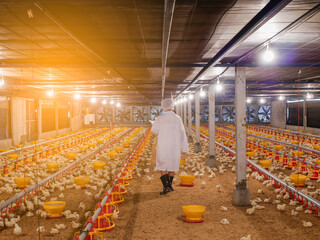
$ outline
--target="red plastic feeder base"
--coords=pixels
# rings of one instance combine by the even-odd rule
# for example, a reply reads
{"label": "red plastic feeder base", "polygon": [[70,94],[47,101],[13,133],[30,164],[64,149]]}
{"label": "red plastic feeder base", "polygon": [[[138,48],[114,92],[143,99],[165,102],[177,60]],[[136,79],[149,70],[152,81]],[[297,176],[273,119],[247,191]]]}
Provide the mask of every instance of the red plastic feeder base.
{"label": "red plastic feeder base", "polygon": [[187,187],[193,187],[194,186],[193,182],[192,184],[184,184],[180,183],[180,186]]}
{"label": "red plastic feeder base", "polygon": [[204,217],[203,217],[199,220],[190,220],[186,219],[186,218],[185,216],[184,222],[189,223],[200,223],[204,222]]}

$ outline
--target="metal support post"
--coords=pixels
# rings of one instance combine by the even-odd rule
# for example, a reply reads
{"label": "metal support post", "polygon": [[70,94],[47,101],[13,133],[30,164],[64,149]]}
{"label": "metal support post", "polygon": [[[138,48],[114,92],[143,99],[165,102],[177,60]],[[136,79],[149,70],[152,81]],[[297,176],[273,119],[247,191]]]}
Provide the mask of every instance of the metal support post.
{"label": "metal support post", "polygon": [[196,137],[195,141],[196,141],[194,146],[194,150],[196,153],[201,152],[200,136],[200,92],[201,91],[197,90],[195,96],[195,111],[196,129],[196,133],[195,137]]}
{"label": "metal support post", "polygon": [[212,80],[209,85],[208,97],[209,105],[209,157],[206,163],[210,168],[217,167],[217,163],[215,157],[215,99],[214,84]]}
{"label": "metal support post", "polygon": [[236,187],[233,193],[233,205],[238,206],[246,206],[250,205],[250,195],[249,190],[246,183],[246,73],[244,67],[236,67],[235,71],[236,75],[235,86],[235,103],[236,115],[235,119],[236,129]]}

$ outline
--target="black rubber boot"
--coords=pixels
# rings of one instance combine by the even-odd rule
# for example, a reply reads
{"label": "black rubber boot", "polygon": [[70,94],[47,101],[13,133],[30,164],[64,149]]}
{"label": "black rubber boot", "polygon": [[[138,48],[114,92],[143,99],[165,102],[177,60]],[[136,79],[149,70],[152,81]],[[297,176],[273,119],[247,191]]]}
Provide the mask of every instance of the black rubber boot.
{"label": "black rubber boot", "polygon": [[163,189],[160,193],[160,195],[163,195],[169,192],[168,185],[169,187],[169,178],[168,174],[165,174],[160,177],[160,178],[164,188]]}
{"label": "black rubber boot", "polygon": [[172,184],[174,177],[175,176],[169,176],[169,187],[168,185],[169,192],[171,191],[175,191],[174,190],[172,186]]}

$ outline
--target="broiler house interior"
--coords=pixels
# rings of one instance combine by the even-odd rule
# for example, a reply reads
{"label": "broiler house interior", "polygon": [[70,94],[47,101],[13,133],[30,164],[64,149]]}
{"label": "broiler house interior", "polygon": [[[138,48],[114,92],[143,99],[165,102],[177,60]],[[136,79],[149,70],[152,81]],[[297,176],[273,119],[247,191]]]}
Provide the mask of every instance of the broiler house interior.
{"label": "broiler house interior", "polygon": [[1,0],[0,5],[0,240],[40,240],[64,239],[69,240],[146,239],[283,240],[320,239],[320,0],[75,0]]}

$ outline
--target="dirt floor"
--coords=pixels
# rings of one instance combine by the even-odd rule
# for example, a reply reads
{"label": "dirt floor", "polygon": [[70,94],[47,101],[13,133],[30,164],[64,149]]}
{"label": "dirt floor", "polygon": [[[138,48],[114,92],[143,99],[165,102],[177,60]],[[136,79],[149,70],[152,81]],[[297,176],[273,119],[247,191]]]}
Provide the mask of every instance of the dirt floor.
{"label": "dirt floor", "polygon": [[[129,187],[133,190],[133,194],[125,196],[125,200],[123,204],[119,206],[120,213],[116,221],[116,226],[114,230],[104,233],[105,239],[200,239],[230,240],[239,239],[250,234],[252,240],[288,239],[292,240],[313,239],[320,239],[320,220],[313,214],[305,214],[303,210],[298,216],[291,216],[291,210],[298,206],[289,206],[289,200],[282,200],[281,203],[287,203],[286,212],[279,212],[276,208],[276,204],[268,203],[258,203],[266,208],[262,210],[256,210],[254,215],[246,215],[246,209],[249,207],[234,207],[232,204],[232,193],[234,188],[235,174],[229,170],[223,174],[216,173],[216,177],[209,181],[206,175],[202,178],[199,177],[195,179],[195,186],[190,188],[186,187],[179,187],[180,180],[176,179],[174,186],[175,191],[163,196],[158,195],[162,188],[158,172],[153,172],[146,174],[153,177],[153,181],[149,182],[146,175],[142,175],[140,178],[135,177],[130,183]],[[183,222],[182,206],[193,204],[206,206],[205,219],[204,223],[192,224]],[[266,198],[275,199],[276,195],[273,189],[268,190],[262,183],[249,177],[248,184],[252,200],[259,196],[262,200]],[[313,226],[309,228],[304,228],[302,222],[303,220],[312,222]],[[152,160],[150,170],[155,166],[155,150],[153,146]],[[227,225],[222,225],[220,221],[225,218],[231,223]],[[215,185],[221,184],[223,189],[219,192]],[[220,211],[221,206],[227,207],[228,211]],[[261,194],[257,193],[258,189],[262,189],[265,193]],[[200,186],[204,180],[206,183],[205,188]]]}

